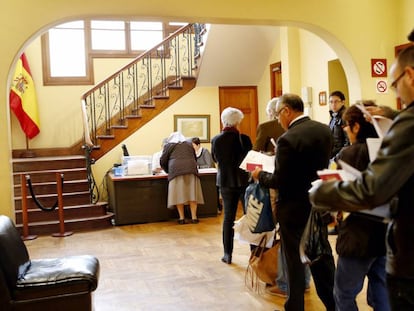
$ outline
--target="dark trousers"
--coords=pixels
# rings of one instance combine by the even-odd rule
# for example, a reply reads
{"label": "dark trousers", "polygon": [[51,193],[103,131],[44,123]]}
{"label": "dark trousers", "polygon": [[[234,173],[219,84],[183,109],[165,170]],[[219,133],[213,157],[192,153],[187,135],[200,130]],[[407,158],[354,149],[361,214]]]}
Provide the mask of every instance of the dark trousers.
{"label": "dark trousers", "polygon": [[387,284],[390,304],[393,311],[410,311],[414,310],[414,279],[409,279],[397,278],[387,274]]}
{"label": "dark trousers", "polygon": [[[286,258],[287,263],[288,285],[288,297],[285,303],[285,311],[304,311],[305,271],[305,265],[300,261],[299,246],[301,237],[304,230],[304,226],[295,226],[291,223],[287,224],[280,220],[280,232],[283,248]],[[327,310],[331,311],[335,311],[335,304],[333,294],[335,267],[333,255],[322,258],[310,267],[318,295],[324,304]]]}
{"label": "dark trousers", "polygon": [[232,255],[233,250],[234,228],[233,230],[234,222],[236,217],[238,202],[242,193],[244,194],[244,189],[240,188],[233,188],[221,187],[220,190],[222,198],[224,211],[223,228],[222,235],[223,241],[224,253],[227,254]]}

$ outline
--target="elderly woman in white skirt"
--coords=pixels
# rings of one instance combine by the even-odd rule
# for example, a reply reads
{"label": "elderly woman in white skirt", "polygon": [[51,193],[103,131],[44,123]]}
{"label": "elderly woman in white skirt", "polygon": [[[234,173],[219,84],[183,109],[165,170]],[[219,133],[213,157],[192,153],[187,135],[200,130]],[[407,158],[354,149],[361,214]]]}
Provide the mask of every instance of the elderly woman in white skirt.
{"label": "elderly woman in white skirt", "polygon": [[196,225],[199,221],[197,217],[197,204],[204,204],[204,200],[200,180],[198,176],[198,172],[195,152],[192,145],[191,141],[186,141],[185,137],[179,132],[173,132],[168,138],[160,159],[160,164],[163,169],[168,175],[168,208],[172,208],[177,207],[179,217],[178,224],[185,224],[185,220],[184,205],[189,205],[191,211],[192,223]]}

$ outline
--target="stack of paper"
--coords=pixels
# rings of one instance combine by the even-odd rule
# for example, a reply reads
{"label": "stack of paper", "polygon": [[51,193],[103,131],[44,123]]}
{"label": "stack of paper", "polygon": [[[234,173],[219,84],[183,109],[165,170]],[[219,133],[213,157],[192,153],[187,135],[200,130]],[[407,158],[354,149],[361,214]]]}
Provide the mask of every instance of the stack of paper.
{"label": "stack of paper", "polygon": [[250,150],[242,162],[239,167],[244,170],[247,171],[253,171],[256,167],[260,167],[263,170],[267,172],[273,173],[274,169],[275,156],[270,156],[266,154],[262,153],[252,150]]}

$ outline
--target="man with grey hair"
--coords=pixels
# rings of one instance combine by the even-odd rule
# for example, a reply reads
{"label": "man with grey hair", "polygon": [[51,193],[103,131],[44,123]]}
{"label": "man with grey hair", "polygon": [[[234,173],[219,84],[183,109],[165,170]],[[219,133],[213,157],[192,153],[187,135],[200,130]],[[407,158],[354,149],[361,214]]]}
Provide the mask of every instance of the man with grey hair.
{"label": "man with grey hair", "polygon": [[[299,250],[300,240],[310,214],[311,206],[308,196],[308,191],[311,187],[311,183],[318,178],[317,171],[326,168],[329,162],[333,141],[330,129],[327,125],[312,120],[304,114],[304,105],[302,100],[297,94],[283,94],[277,104],[275,114],[279,122],[286,131],[277,141],[274,173],[263,172],[258,166],[252,173],[253,179],[266,187],[278,189],[277,214],[283,251],[286,258],[288,277],[288,295],[285,305],[285,311],[304,311],[305,273],[305,268],[300,258]],[[316,289],[319,296],[328,311],[335,311],[333,292],[335,266],[332,254],[323,256],[310,266]],[[321,237],[327,241],[327,234]]]}
{"label": "man with grey hair", "polygon": [[342,210],[351,212],[366,209],[371,209],[390,202],[391,221],[389,225],[386,239],[387,245],[387,261],[386,265],[388,293],[392,310],[414,310],[414,267],[413,263],[414,253],[414,207],[414,137],[414,44],[399,53],[391,68],[390,73],[392,79],[391,88],[394,89],[404,108],[395,118],[390,128],[384,138],[375,160],[362,173],[360,177],[353,181],[328,181],[314,186],[310,191],[310,199],[315,209],[326,211]]}
{"label": "man with grey hair", "polygon": [[256,140],[253,147],[253,150],[264,152],[270,154],[275,154],[275,148],[271,141],[272,137],[276,141],[281,134],[285,131],[283,129],[278,122],[275,115],[275,110],[278,99],[279,98],[275,97],[270,100],[267,105],[266,110],[267,115],[270,120],[258,125],[256,133]]}

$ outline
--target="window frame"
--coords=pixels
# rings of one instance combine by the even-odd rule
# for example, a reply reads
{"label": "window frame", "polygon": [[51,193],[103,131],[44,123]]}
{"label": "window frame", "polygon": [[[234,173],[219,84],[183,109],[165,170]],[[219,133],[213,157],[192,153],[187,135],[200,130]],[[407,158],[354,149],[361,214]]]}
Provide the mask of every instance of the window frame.
{"label": "window frame", "polygon": [[[44,86],[73,85],[94,85],[94,77],[93,58],[135,58],[146,51],[131,50],[131,44],[130,21],[140,21],[141,20],[108,19],[92,18],[90,19],[76,19],[84,21],[85,25],[84,29],[85,33],[85,65],[86,75],[77,77],[51,77],[51,70],[49,48],[49,33],[47,32],[41,36],[43,83]],[[123,21],[125,24],[125,45],[126,49],[124,51],[114,50],[92,50],[92,40],[91,36],[92,32],[91,25],[91,20],[108,20]],[[182,25],[170,25],[169,22],[162,22],[163,39],[167,38],[172,33],[179,29]]]}

